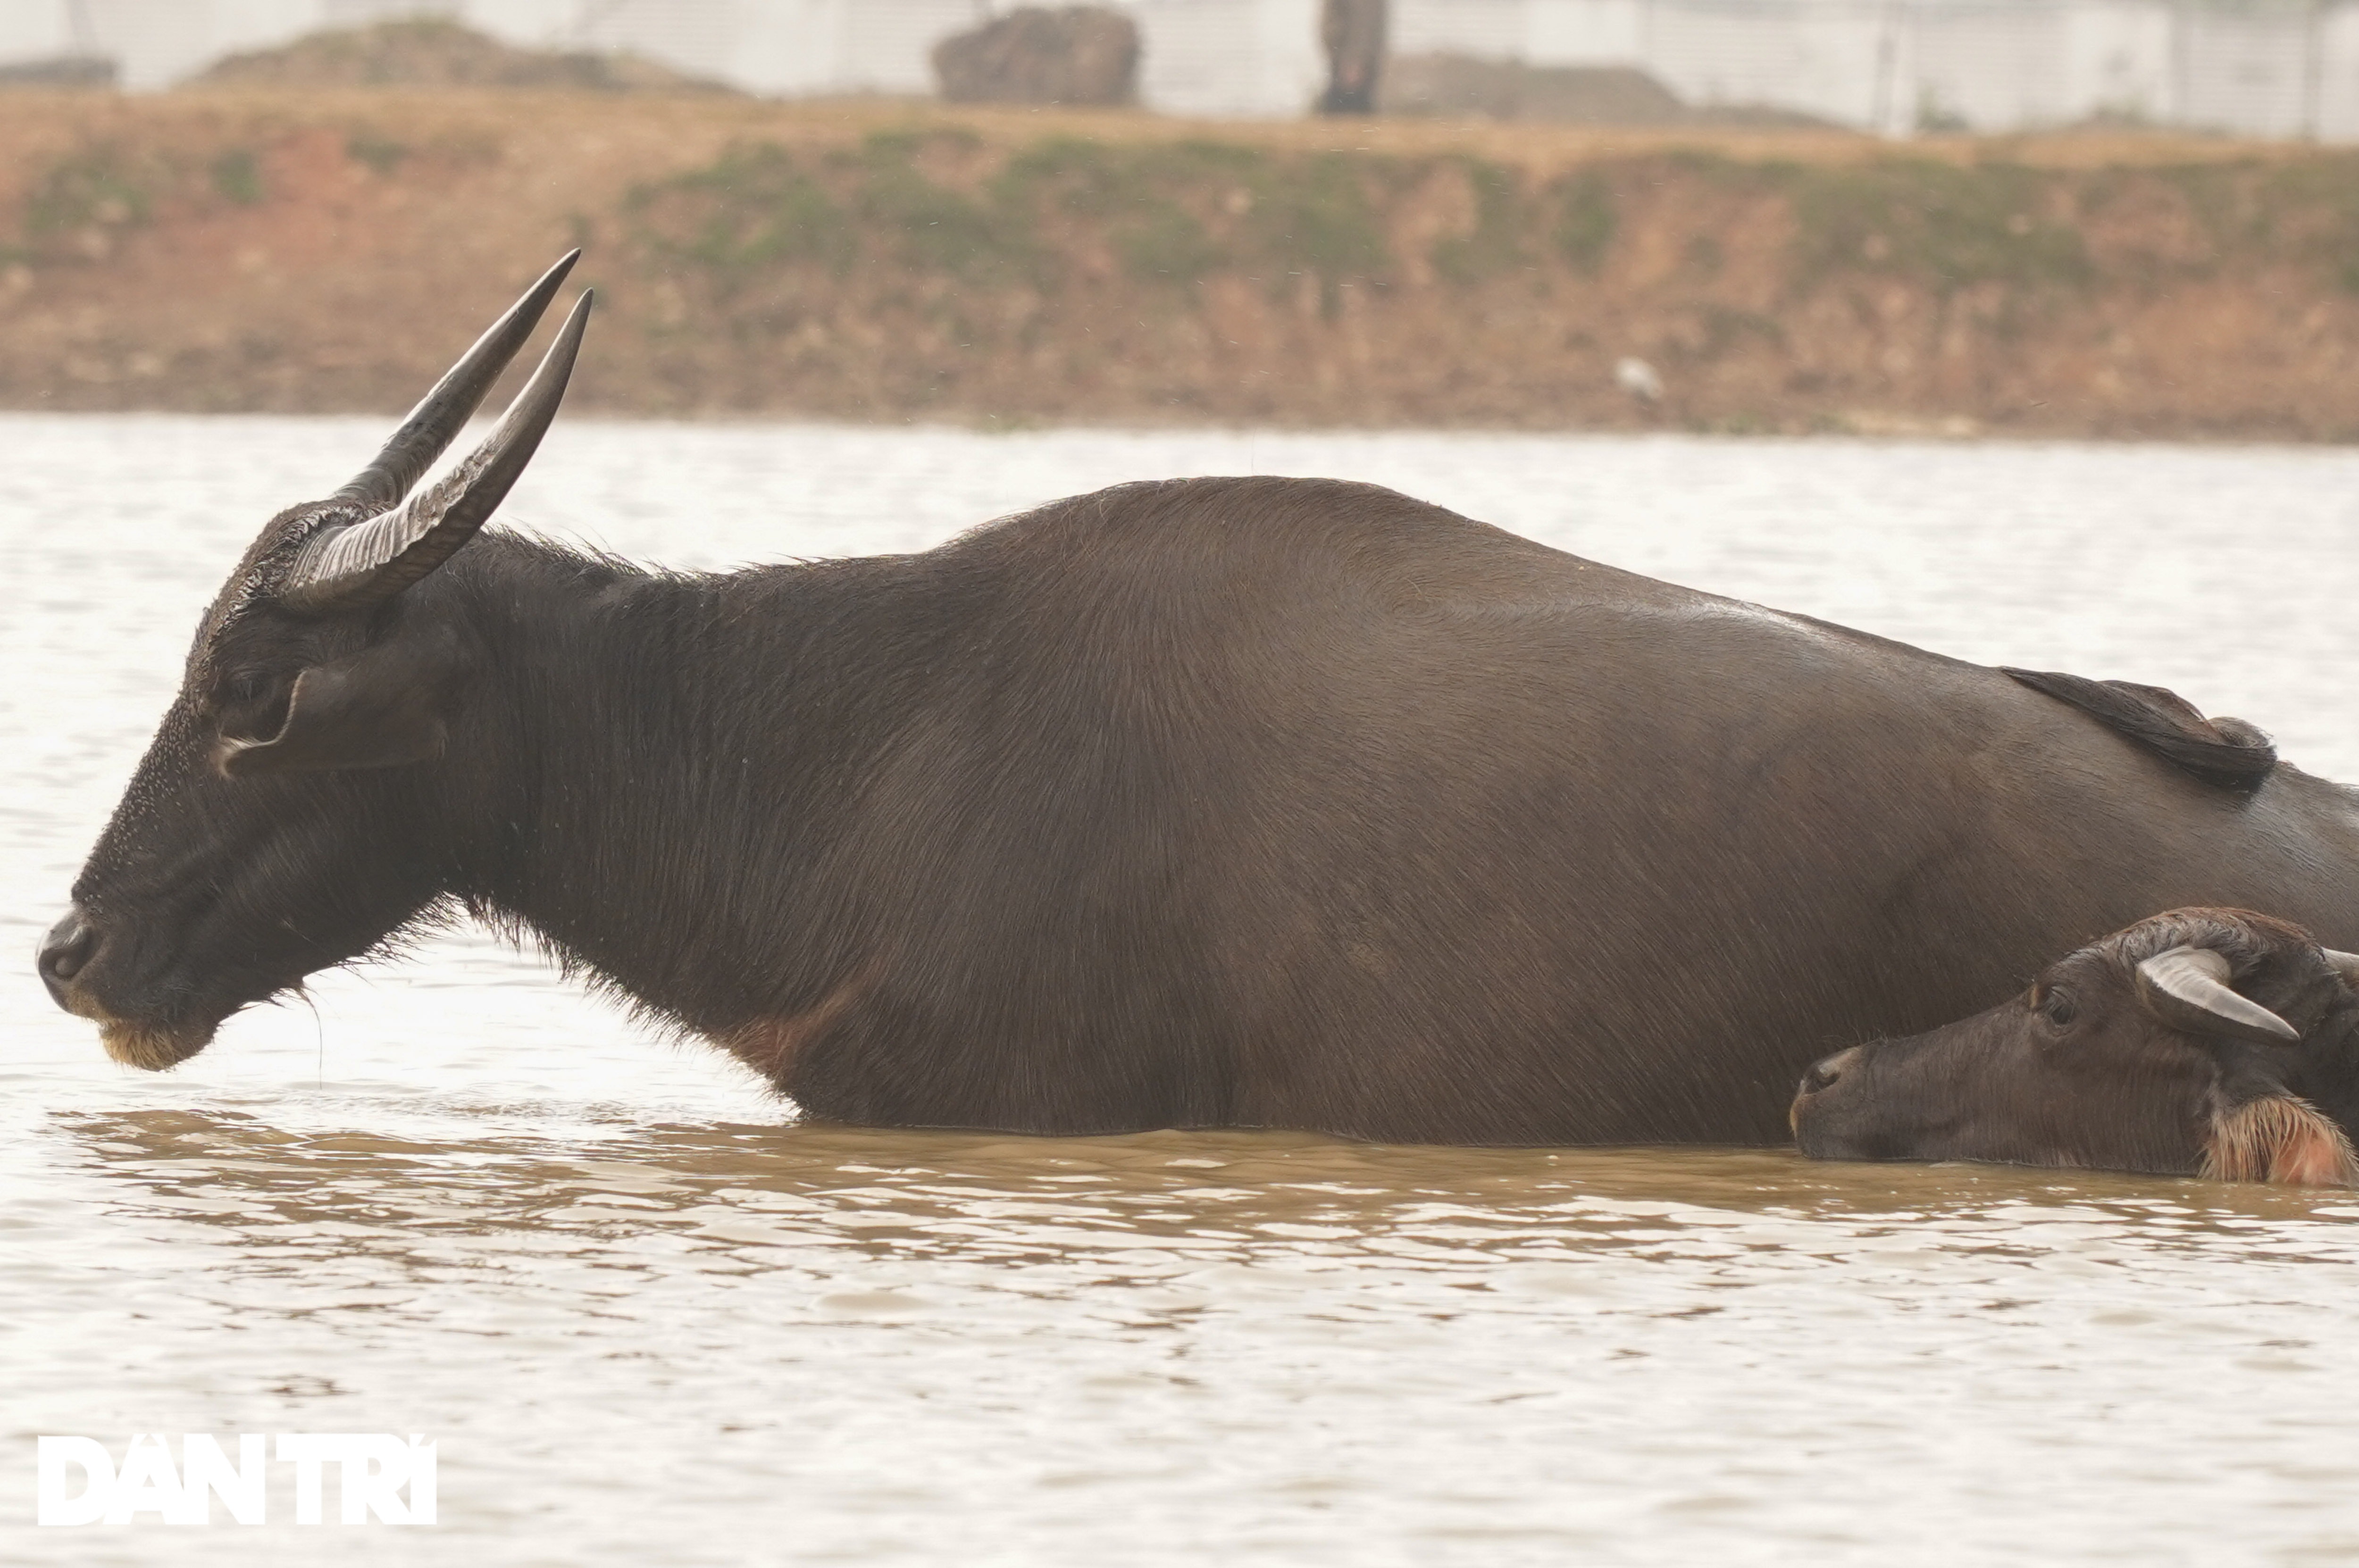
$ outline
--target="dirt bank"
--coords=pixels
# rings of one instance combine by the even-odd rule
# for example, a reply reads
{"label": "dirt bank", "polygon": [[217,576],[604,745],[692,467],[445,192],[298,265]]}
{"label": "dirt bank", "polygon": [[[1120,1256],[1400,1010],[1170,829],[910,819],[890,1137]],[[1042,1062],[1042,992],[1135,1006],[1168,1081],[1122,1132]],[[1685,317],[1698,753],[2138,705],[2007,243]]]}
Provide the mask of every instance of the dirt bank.
{"label": "dirt bank", "polygon": [[1587,130],[1401,122],[1202,126],[1132,114],[527,94],[189,92],[148,98],[17,94],[0,99],[0,405],[49,408],[398,410],[551,254],[581,243],[603,308],[576,394],[582,406],[640,414],[759,413],[836,417],[1897,430],[2352,439],[2359,425],[2359,156],[2147,137],[1886,146],[1842,135]]}

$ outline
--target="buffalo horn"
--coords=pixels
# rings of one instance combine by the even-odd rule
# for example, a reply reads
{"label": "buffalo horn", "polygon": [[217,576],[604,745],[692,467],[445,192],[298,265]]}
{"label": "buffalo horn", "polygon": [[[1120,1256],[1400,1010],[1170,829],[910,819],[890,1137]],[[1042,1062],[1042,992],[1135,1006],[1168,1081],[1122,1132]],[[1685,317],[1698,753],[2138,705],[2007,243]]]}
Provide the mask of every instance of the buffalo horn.
{"label": "buffalo horn", "polygon": [[577,249],[561,257],[466,352],[413,409],[375,460],[330,498],[375,514],[397,506],[462,430],[511,361],[529,339],[581,252]]}
{"label": "buffalo horn", "polygon": [[2355,989],[2359,989],[2359,955],[2332,949],[2321,948],[2321,957],[2344,982]]}
{"label": "buffalo horn", "polygon": [[2274,1012],[2240,995],[2226,983],[2233,972],[2227,957],[2208,948],[2180,946],[2143,960],[2135,967],[2139,1000],[2151,1014],[2174,1028],[2196,1034],[2230,1036],[2267,1044],[2299,1042],[2300,1033]]}
{"label": "buffalo horn", "polygon": [[594,296],[582,293],[534,374],[508,408],[495,434],[435,483],[392,511],[344,527],[324,529],[305,545],[278,596],[287,608],[311,614],[363,609],[390,599],[439,567],[487,521],[527,464],[557,411],[572,368]]}

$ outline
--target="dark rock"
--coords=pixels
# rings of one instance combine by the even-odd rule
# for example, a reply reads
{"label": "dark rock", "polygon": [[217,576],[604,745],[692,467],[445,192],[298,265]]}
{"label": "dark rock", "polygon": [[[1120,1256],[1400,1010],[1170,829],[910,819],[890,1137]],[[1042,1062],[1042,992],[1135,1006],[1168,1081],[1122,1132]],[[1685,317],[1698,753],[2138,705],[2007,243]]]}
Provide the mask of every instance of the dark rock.
{"label": "dark rock", "polygon": [[1125,104],[1134,102],[1141,43],[1135,22],[1122,13],[1102,6],[1081,5],[1052,9],[1023,6],[974,29],[945,38],[933,49],[932,61],[943,98],[952,102],[1060,104]]}

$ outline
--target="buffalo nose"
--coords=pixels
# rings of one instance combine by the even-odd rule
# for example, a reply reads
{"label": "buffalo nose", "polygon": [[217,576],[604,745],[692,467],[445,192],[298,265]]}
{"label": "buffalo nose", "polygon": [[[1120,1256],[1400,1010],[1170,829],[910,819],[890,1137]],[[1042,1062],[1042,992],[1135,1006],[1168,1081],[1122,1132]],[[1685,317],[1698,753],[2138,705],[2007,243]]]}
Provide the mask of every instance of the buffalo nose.
{"label": "buffalo nose", "polygon": [[1859,1058],[1859,1047],[1854,1047],[1822,1059],[1811,1066],[1801,1080],[1799,1093],[1805,1096],[1820,1092],[1833,1085]]}
{"label": "buffalo nose", "polygon": [[87,964],[99,946],[99,932],[78,907],[71,911],[49,930],[39,946],[36,968],[53,999],[64,1005],[66,987]]}

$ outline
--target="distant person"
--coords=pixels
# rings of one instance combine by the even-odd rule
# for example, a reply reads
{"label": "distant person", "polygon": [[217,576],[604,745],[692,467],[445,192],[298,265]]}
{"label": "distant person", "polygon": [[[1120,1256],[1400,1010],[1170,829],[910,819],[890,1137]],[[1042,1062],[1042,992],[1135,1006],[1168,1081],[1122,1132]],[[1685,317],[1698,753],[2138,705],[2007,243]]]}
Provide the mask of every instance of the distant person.
{"label": "distant person", "polygon": [[1317,106],[1323,114],[1367,114],[1375,112],[1376,85],[1386,54],[1388,0],[1322,0],[1321,38],[1329,59],[1330,81]]}

